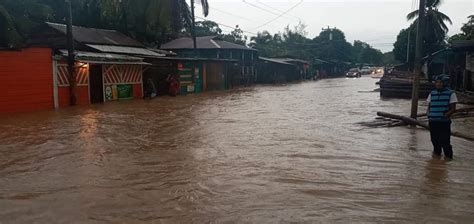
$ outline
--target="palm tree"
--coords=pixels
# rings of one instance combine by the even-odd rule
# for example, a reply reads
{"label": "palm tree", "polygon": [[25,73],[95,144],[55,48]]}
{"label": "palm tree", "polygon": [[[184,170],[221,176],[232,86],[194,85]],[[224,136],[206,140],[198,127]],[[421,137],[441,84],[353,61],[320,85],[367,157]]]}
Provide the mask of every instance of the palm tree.
{"label": "palm tree", "polygon": [[207,17],[209,13],[209,5],[207,0],[201,0],[201,4],[204,16]]}
{"label": "palm tree", "polygon": [[[452,24],[451,19],[447,15],[443,13],[438,10],[440,3],[441,5],[441,0],[427,0],[426,5],[425,26],[426,24],[425,36],[425,40],[428,44],[433,45],[439,45],[443,43],[445,39],[448,29],[446,22]],[[419,10],[415,10],[407,15],[407,18],[409,21],[414,20],[414,24],[418,23]]]}

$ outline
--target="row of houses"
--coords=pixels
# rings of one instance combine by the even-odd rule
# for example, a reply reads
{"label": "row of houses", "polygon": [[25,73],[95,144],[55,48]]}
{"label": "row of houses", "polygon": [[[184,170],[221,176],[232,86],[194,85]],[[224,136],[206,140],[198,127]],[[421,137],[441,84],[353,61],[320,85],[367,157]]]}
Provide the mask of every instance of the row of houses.
{"label": "row of houses", "polygon": [[444,72],[450,74],[453,80],[452,84],[454,89],[472,96],[474,96],[474,40],[459,40],[452,43],[451,50],[454,55],[451,62],[448,59],[448,64],[450,64],[447,69],[445,67]]}
{"label": "row of houses", "polygon": [[[470,103],[474,102],[474,40],[460,40],[451,42],[448,46],[423,58],[422,75],[419,91],[419,96],[422,98],[427,97],[430,92],[434,87],[432,82],[437,75],[444,74],[449,75],[451,80],[450,87],[457,92],[460,102],[466,103]],[[384,75],[384,77],[379,82],[381,90],[380,93],[382,97],[407,98],[411,98],[412,86],[412,75],[409,64],[405,63],[396,66]]]}
{"label": "row of houses", "polygon": [[429,81],[432,81],[434,76],[441,74],[448,74],[451,78],[451,87],[459,92],[474,95],[474,40],[460,40],[451,42],[450,46],[425,57],[424,60],[423,70],[424,78]]}
{"label": "row of houses", "polygon": [[[255,49],[221,40],[216,36],[197,37],[197,57],[194,53],[192,38],[181,38],[162,45],[160,49],[149,48],[132,38],[114,30],[97,29],[74,26],[72,30],[75,48],[75,86],[74,91],[79,105],[99,103],[118,100],[142,98],[151,91],[158,95],[168,94],[169,77],[177,77],[179,84],[179,94],[197,93],[212,90],[224,90],[244,85],[251,85],[257,83],[269,83],[295,81],[310,78],[309,62],[290,58],[268,58],[260,57]],[[43,27],[31,36],[26,47],[14,50],[8,49],[0,50],[0,87],[5,93],[0,95],[0,113],[10,113],[58,108],[70,105],[71,82],[67,64],[66,25],[46,22]]]}

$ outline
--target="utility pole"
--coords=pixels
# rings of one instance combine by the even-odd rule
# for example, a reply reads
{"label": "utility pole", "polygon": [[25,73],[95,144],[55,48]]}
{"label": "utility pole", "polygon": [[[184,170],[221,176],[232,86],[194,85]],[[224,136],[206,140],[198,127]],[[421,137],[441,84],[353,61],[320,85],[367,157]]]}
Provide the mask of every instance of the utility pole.
{"label": "utility pole", "polygon": [[409,66],[409,59],[411,44],[411,27],[409,27],[408,30],[408,39],[407,43],[408,41],[407,50],[406,62],[407,64],[407,71],[410,71]]}
{"label": "utility pole", "polygon": [[422,71],[422,67],[423,45],[423,37],[425,26],[424,27],[425,17],[425,10],[426,0],[420,0],[418,20],[417,29],[416,46],[415,57],[415,69],[413,79],[412,97],[411,114],[411,118],[417,119],[418,108],[419,92],[420,79]]}
{"label": "utility pole", "polygon": [[326,28],[322,28],[322,31],[328,31],[329,33],[328,39],[330,46],[330,51],[328,53],[328,58],[332,58],[330,57],[331,55],[332,46],[333,34],[332,30],[329,26]]}
{"label": "utility pole", "polygon": [[197,50],[197,45],[195,29],[195,15],[194,0],[191,0],[191,10],[192,18],[191,33],[193,41],[194,58],[195,57],[197,58],[198,55]]}
{"label": "utility pole", "polygon": [[[328,57],[330,59],[332,59],[333,41],[334,37],[333,30],[337,29],[336,28],[335,26],[332,30],[329,25],[326,29],[324,28],[321,29],[324,31],[328,31],[329,33],[328,39],[330,48],[329,46]],[[332,72],[336,72],[335,70],[336,70],[335,68],[334,71]],[[337,64],[337,60],[335,60],[336,62]]]}
{"label": "utility pole", "polygon": [[73,0],[66,0],[67,4],[67,42],[68,56],[67,60],[68,64],[69,82],[70,94],[70,104],[72,105],[76,105],[77,100],[76,95],[76,82],[75,61],[74,44],[73,40],[72,21],[72,10],[71,1]]}
{"label": "utility pole", "polygon": [[[192,18],[191,33],[193,44],[194,58],[196,58],[198,57],[197,44],[195,28],[195,10],[194,3],[195,5],[195,0],[191,0],[191,10]],[[197,61],[194,61],[193,66],[193,72],[192,77],[193,83],[195,82],[197,74]]]}

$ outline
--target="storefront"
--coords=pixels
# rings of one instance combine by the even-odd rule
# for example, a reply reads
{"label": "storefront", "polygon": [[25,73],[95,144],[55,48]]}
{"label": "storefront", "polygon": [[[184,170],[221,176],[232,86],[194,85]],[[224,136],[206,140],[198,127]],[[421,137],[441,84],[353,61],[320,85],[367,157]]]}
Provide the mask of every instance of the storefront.
{"label": "storefront", "polygon": [[[141,58],[121,55],[85,52],[77,52],[76,59],[76,86],[75,91],[78,105],[98,103],[119,100],[135,99],[143,97],[143,72],[145,67],[148,63],[143,62]],[[70,85],[69,74],[65,60],[66,52],[61,52],[62,54],[55,57],[53,62],[54,76],[53,85],[54,83],[54,102],[55,108],[66,106],[70,104]]]}

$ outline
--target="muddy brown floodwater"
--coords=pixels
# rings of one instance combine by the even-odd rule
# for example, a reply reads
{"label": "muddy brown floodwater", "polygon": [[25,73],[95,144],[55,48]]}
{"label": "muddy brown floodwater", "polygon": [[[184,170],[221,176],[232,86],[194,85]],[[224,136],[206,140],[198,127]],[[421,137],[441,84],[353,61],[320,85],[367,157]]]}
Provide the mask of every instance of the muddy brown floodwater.
{"label": "muddy brown floodwater", "polygon": [[130,101],[0,117],[0,223],[220,223],[224,222],[257,223],[316,222],[397,222],[437,223],[474,222],[474,143],[454,137],[455,161],[431,160],[431,147],[427,130],[401,128],[363,128],[357,122],[374,120],[376,110],[408,115],[410,102],[406,100],[380,100],[378,93],[358,92],[375,89],[375,80],[368,78],[356,79],[336,79],[275,86],[261,86],[224,92],[216,92],[173,98],[166,97],[150,101]]}

